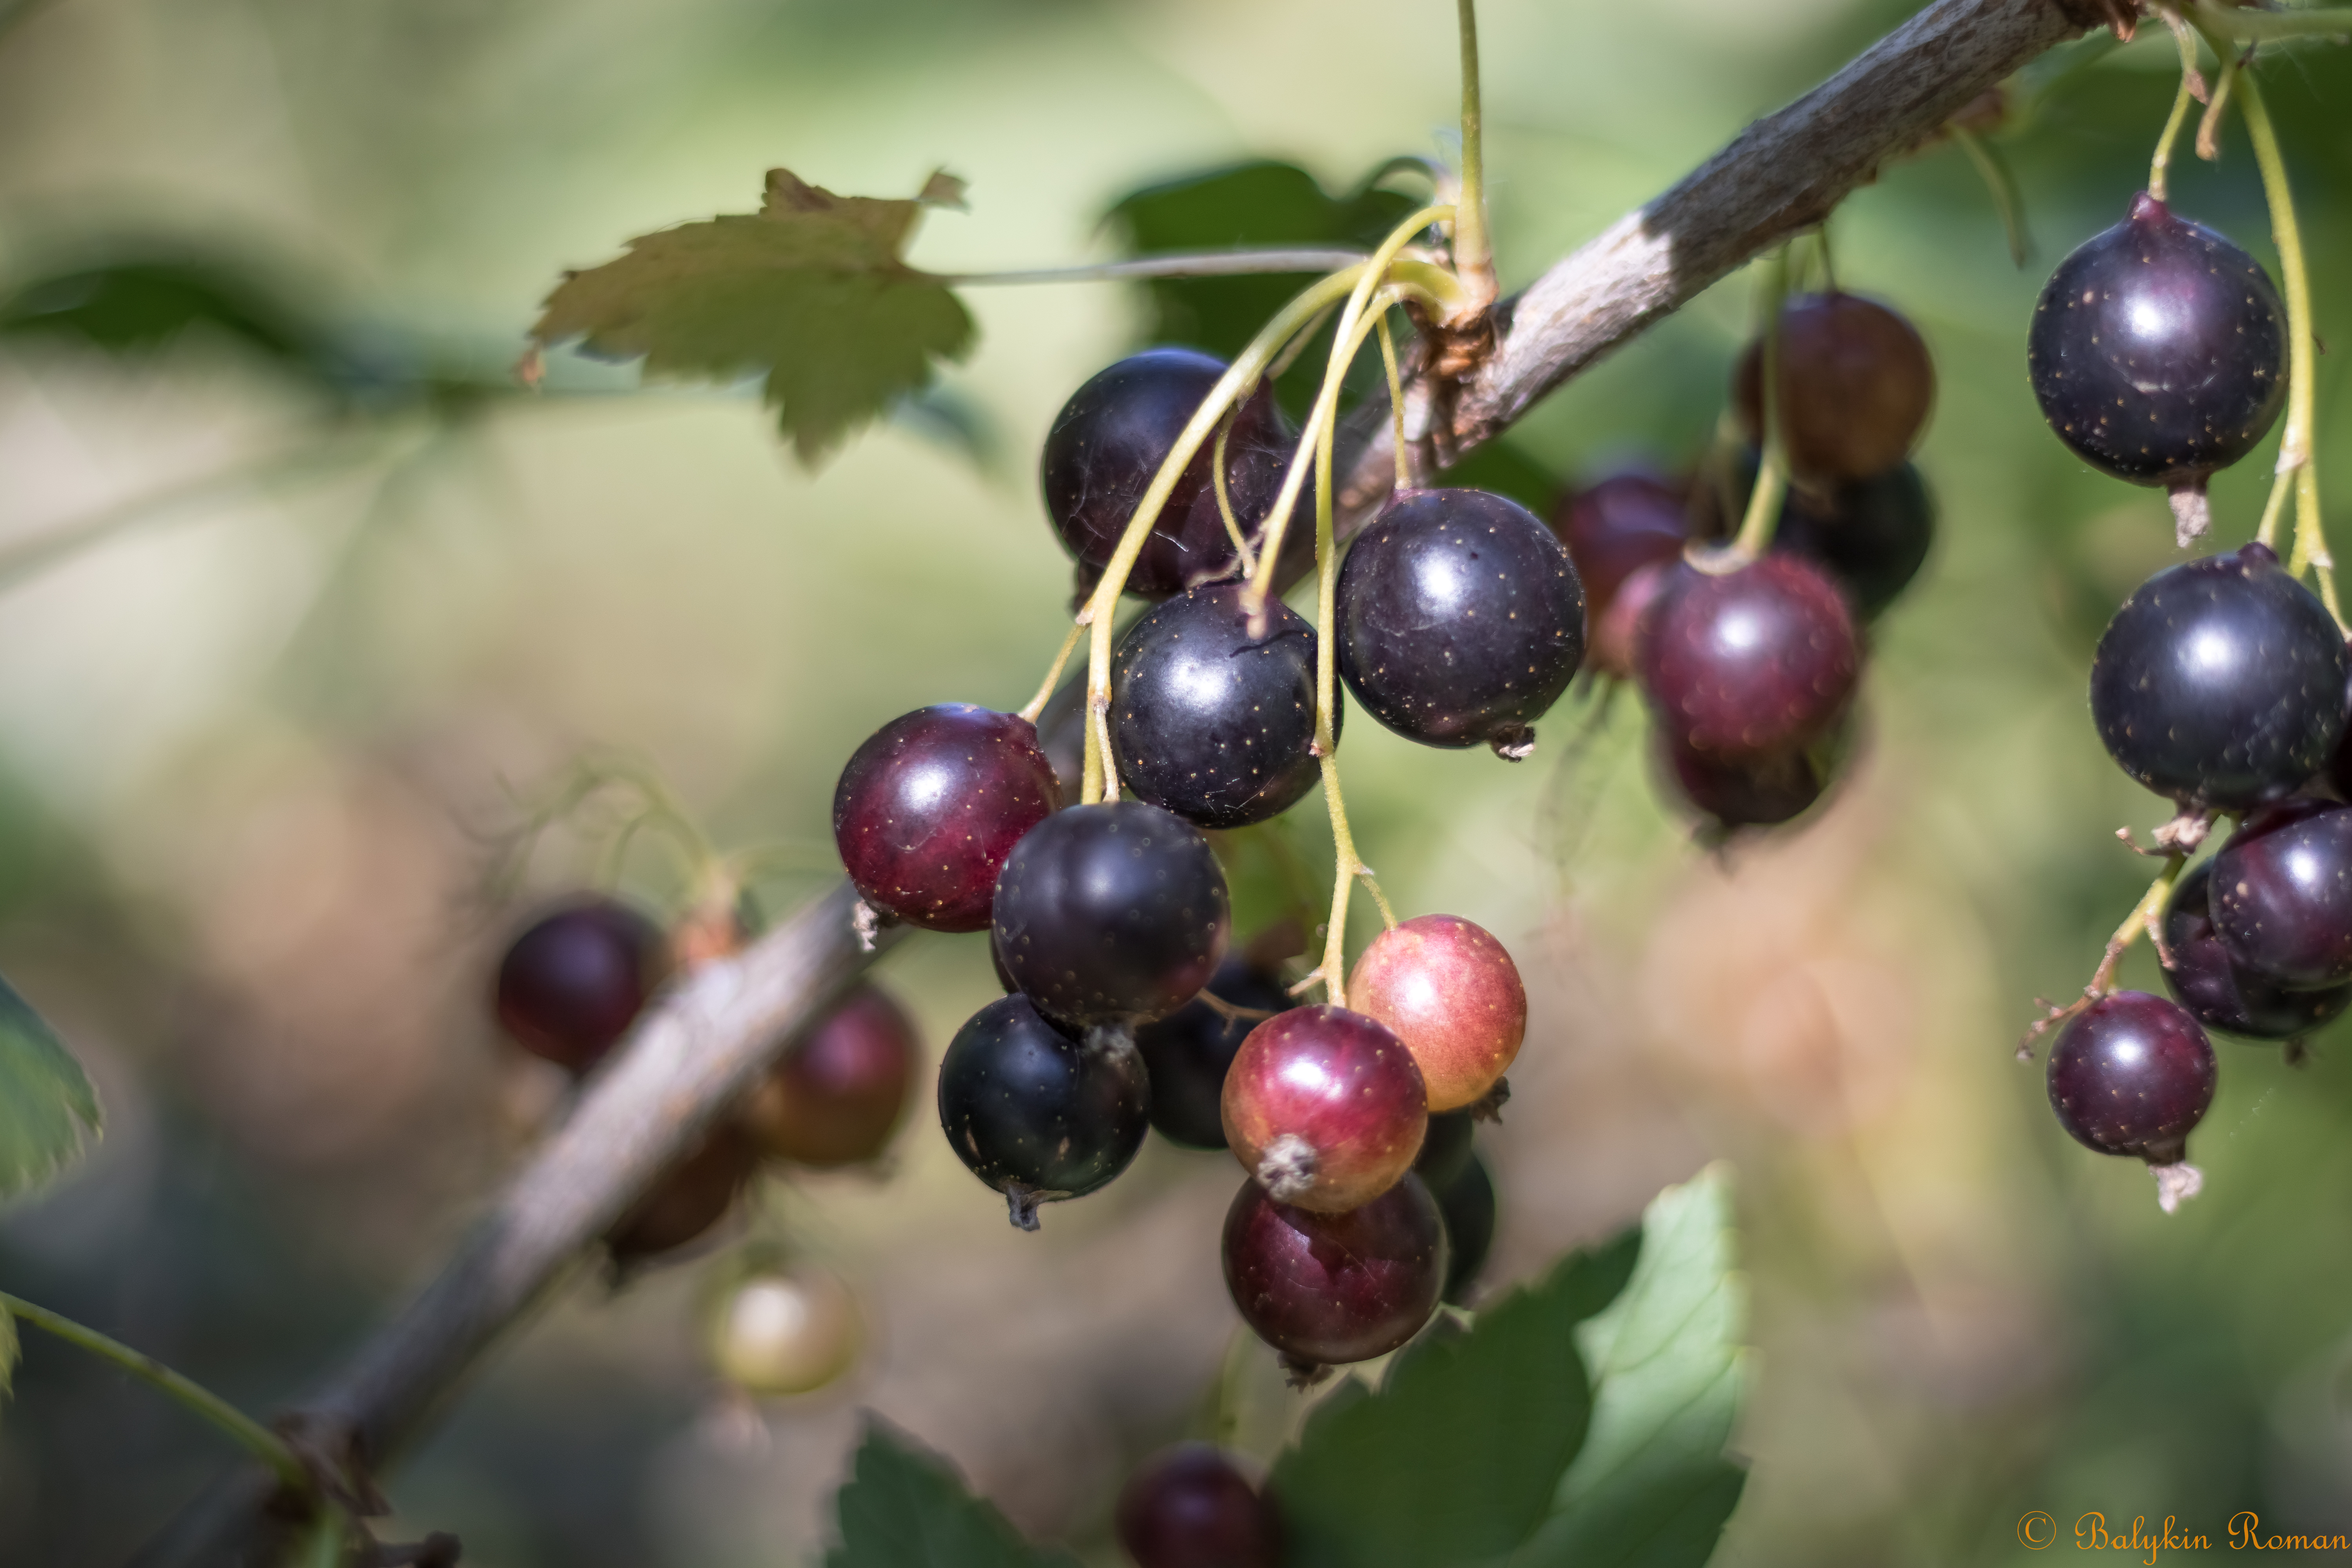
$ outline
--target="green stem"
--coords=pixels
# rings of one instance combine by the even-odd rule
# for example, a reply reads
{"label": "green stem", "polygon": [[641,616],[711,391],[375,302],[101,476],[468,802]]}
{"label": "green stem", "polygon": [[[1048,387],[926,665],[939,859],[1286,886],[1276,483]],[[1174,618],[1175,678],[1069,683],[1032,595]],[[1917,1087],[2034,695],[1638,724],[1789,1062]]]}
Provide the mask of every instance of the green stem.
{"label": "green stem", "polygon": [[2200,2],[2194,6],[2195,24],[2210,37],[2216,33],[2237,39],[2263,39],[2299,37],[2352,37],[2352,8],[2337,7],[2277,12],[2250,11]]}
{"label": "green stem", "polygon": [[2174,35],[2180,58],[2180,80],[2173,104],[2154,152],[2147,188],[2150,195],[2159,203],[2168,199],[2168,177],[2171,156],[2195,96],[2192,88],[2199,79],[2198,48],[2195,33],[2176,16],[2168,15],[2165,18]]}
{"label": "green stem", "polygon": [[1229,409],[1218,426],[1213,445],[1211,468],[1213,492],[1223,523],[1234,547],[1244,577],[1254,574],[1256,564],[1251,547],[1232,504],[1226,468],[1230,433],[1234,427],[1235,410]]}
{"label": "green stem", "polygon": [[1085,621],[1074,621],[1065,637],[1044,681],[1031,700],[1019,710],[1018,716],[1034,725],[1056,687],[1085,627]]}
{"label": "green stem", "polygon": [[978,273],[923,275],[930,281],[955,286],[1013,285],[1168,278],[1196,278],[1289,273],[1323,273],[1356,265],[1365,258],[1361,251],[1341,247],[1244,247],[1217,251],[1167,254],[1113,262],[1066,267]]}
{"label": "green stem", "polygon": [[1756,560],[1769,547],[1784,493],[1786,472],[1780,405],[1780,320],[1790,278],[1790,250],[1785,244],[1777,250],[1765,270],[1760,300],[1763,328],[1760,381],[1763,430],[1758,475],[1731,554],[1741,562]]}
{"label": "green stem", "polygon": [[1082,797],[1089,805],[1104,798],[1107,757],[1094,740],[1106,727],[1093,721],[1108,710],[1112,626],[1117,601],[1151,530],[1182,472],[1210,437],[1230,405],[1256,383],[1276,353],[1328,306],[1353,289],[1367,263],[1337,271],[1307,287],[1267,323],[1211,390],[1179,437],[1138,505],[1084,613],[1091,630],[1087,701],[1092,716],[1087,723]]}
{"label": "green stem", "polygon": [[1391,409],[1391,436],[1395,462],[1395,489],[1400,493],[1412,487],[1412,476],[1407,447],[1400,367],[1391,332],[1388,324],[1386,310],[1381,310],[1375,318]]}
{"label": "green stem", "polygon": [[1462,86],[1462,184],[1454,217],[1454,257],[1455,270],[1468,287],[1474,305],[1483,310],[1496,298],[1497,289],[1486,227],[1484,196],[1482,130],[1483,126],[1475,0],[1457,0]]}
{"label": "green stem", "polygon": [[287,1489],[308,1495],[313,1488],[310,1479],[283,1439],[230,1404],[157,1360],[71,1320],[6,1293],[0,1293],[0,1310],[117,1365],[181,1404],[244,1447],[276,1473]]}

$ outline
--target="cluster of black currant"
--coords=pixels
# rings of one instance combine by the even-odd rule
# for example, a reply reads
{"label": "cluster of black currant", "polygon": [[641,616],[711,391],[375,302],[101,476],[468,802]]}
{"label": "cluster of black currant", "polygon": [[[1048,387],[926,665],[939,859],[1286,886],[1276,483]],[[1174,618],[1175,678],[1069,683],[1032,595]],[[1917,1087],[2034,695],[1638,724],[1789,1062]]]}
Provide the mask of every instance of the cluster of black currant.
{"label": "cluster of black currant", "polygon": [[1709,837],[1791,821],[1819,801],[1848,749],[1851,703],[1861,672],[1864,628],[1895,600],[1925,563],[1933,538],[1933,509],[1926,484],[1908,458],[1933,404],[1934,370],[1921,336],[1898,311],[1831,286],[1789,298],[1738,362],[1726,439],[1695,475],[1677,481],[1639,468],[1609,475],[1565,498],[1555,518],[1591,595],[1595,672],[1637,682],[1654,711],[1661,775],[1700,816]]}
{"label": "cluster of black currant", "polygon": [[[1343,972],[1347,888],[1360,876],[1332,770],[1340,716],[1317,628],[1267,591],[1302,479],[1270,386],[1244,390],[1210,442],[1181,440],[1232,386],[1229,366],[1199,353],[1162,348],[1124,358],[1081,386],[1052,426],[1041,461],[1045,508],[1093,593],[1158,599],[1116,645],[1104,700],[1077,709],[1076,757],[1058,772],[1036,730],[1060,668],[1024,713],[941,704],[893,720],[856,751],[837,784],[833,818],[843,862],[872,916],[946,932],[987,931],[1005,994],[967,1021],[943,1056],[937,1091],[941,1126],[961,1161],[1006,1198],[1014,1225],[1035,1229],[1039,1205],[1096,1191],[1128,1167],[1150,1126],[1181,1147],[1231,1150],[1249,1173],[1224,1226],[1225,1272],[1241,1315],[1301,1373],[1393,1351],[1475,1271],[1494,1227],[1494,1186],[1472,1149],[1471,1119],[1498,1104],[1526,1027],[1526,993],[1503,944],[1472,922],[1443,914],[1394,921]],[[1569,685],[1583,649],[1583,598],[1569,553],[1540,520],[1514,502],[1478,490],[1415,489],[1395,498],[1325,582],[1340,679],[1382,724],[1428,744],[1524,753],[1540,716]],[[1302,979],[1284,969],[1304,944],[1289,921],[1233,949],[1228,887],[1212,837],[1268,821],[1321,781],[1332,815],[1340,868],[1322,967]],[[1319,980],[1327,1004],[1295,1005],[1295,994]],[[1092,782],[1104,797],[1064,806]]]}
{"label": "cluster of black currant", "polygon": [[[611,1227],[604,1241],[617,1272],[635,1269],[707,1237],[729,1213],[762,1164],[818,1170],[857,1166],[877,1160],[903,1116],[920,1050],[914,1025],[898,1003],[877,986],[861,984],[788,1047],[770,1075]],[[510,942],[498,970],[494,1008],[500,1026],[522,1049],[582,1079],[623,1038],[655,992],[675,973],[734,951],[744,934],[730,908],[719,916],[690,915],[667,932],[635,904],[609,895],[583,893],[541,914]],[[730,1381],[755,1394],[795,1394],[819,1387],[846,1369],[861,1339],[856,1311],[841,1281],[820,1269],[795,1265],[772,1247],[753,1247],[713,1307],[712,1356]]]}
{"label": "cluster of black currant", "polygon": [[[2161,142],[2149,188],[2135,196],[2126,217],[2063,260],[2038,300],[2027,346],[2032,384],[2052,429],[2087,463],[2117,478],[2168,489],[2184,548],[2208,527],[2207,478],[2246,455],[2292,406],[2272,500],[2255,542],[2163,569],[2125,600],[2101,638],[2090,673],[2090,705],[2102,742],[2126,773],[2178,807],[2155,837],[2165,868],[2115,936],[2083,999],[2050,1012],[2027,1038],[2064,1022],[2047,1063],[2048,1095],[2063,1127],[2089,1148],[2148,1163],[2168,1211],[2202,1184],[2185,1143],[2212,1100],[2218,1073],[2208,1028],[2300,1049],[2300,1037],[2352,1005],[2352,664],[2320,541],[2309,430],[2309,304],[2283,174],[2255,84],[2240,79],[2290,284],[2285,301],[2256,259],[2216,231],[2174,215],[2163,198],[2163,169],[2180,110]],[[2113,987],[2121,954],[2143,932],[2153,939],[2172,999]],[[2289,489],[2299,500],[2294,571],[2282,566],[2272,541]],[[2219,817],[2235,824],[2210,861],[2188,862]],[[2306,565],[2316,571],[2318,594],[2299,580]],[[2184,67],[2194,69],[2194,45],[2183,36]]]}

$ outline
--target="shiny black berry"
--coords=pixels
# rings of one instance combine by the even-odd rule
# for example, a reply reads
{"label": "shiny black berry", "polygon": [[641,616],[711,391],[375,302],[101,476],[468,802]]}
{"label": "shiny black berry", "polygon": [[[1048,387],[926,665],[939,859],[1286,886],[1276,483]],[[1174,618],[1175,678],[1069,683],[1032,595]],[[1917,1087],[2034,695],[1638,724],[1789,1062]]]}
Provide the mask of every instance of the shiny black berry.
{"label": "shiny black berry", "polygon": [[[1278,977],[1257,969],[1244,956],[1234,956],[1221,965],[1203,994],[1164,1019],[1136,1029],[1136,1043],[1150,1073],[1150,1124],[1171,1142],[1193,1149],[1226,1148],[1221,1105],[1226,1072],[1242,1044],[1262,1017],[1289,1009],[1294,1003]],[[1249,1016],[1222,1011],[1211,1005],[1210,996]]]}
{"label": "shiny black berry", "polygon": [[2217,1079],[2214,1056],[2205,1032],[2186,1010],[2167,999],[2127,990],[2101,998],[2070,1022],[2051,1051],[2047,1068],[2048,1096],[2063,1127],[2079,1142],[2103,1153],[2140,1156],[2152,1164],[2170,1164],[2184,1157],[2186,1138],[2210,1107]]}
{"label": "shiny black berry", "polygon": [[2282,408],[2285,390],[2286,317],[2269,277],[2252,257],[2216,231],[2173,216],[2164,204],[2143,193],[2134,197],[2127,219],[2093,237],[2062,261],[2039,298],[2027,342],[2032,387],[2053,430],[2086,462],[2116,477],[2147,485],[2190,484],[2244,456],[2266,434]]}
{"label": "shiny black berry", "polygon": [[1523,755],[1534,738],[1530,727],[1565,690],[1583,655],[1586,636],[1583,591],[1568,550],[1538,518],[1513,500],[1476,489],[1442,489],[1402,492],[1358,536],[1343,563],[1337,586],[1338,666],[1351,692],[1383,726],[1434,747],[1466,747],[1486,742],[1506,755]]}
{"label": "shiny black berry", "polygon": [[2347,655],[2344,638],[2317,598],[2281,568],[2273,552],[2256,542],[2230,553],[2196,559],[2158,572],[2125,601],[2100,640],[2091,672],[2090,701],[2100,737],[2120,767],[2146,786],[2187,806],[2241,811],[2290,794],[2327,763],[2344,731]]}
{"label": "shiny black berry", "polygon": [[[1194,350],[1159,347],[1120,360],[1087,382],[1065,405],[1047,436],[1041,457],[1041,482],[1047,511],[1067,549],[1096,574],[1108,564],[1139,501],[1179,437],[1228,366]],[[1182,470],[1127,582],[1128,592],[1158,598],[1233,574],[1240,563],[1218,505],[1213,481],[1213,436]],[[1227,498],[1243,527],[1255,538],[1276,500],[1294,447],[1268,382],[1241,405],[1226,441]],[[1311,546],[1312,529],[1293,524],[1286,531],[1288,544]]]}
{"label": "shiny black berry", "polygon": [[1165,1016],[1192,999],[1213,976],[1231,936],[1228,895],[1223,872],[1201,831],[1158,806],[1139,800],[1071,807],[1045,819],[1014,847],[996,884],[992,936],[1006,973],[1045,1014],[1070,1026],[1133,1025]]}
{"label": "shiny black berry", "polygon": [[1121,780],[1132,794],[1207,828],[1233,828],[1265,820],[1295,803],[1318,781],[1318,764],[1314,755],[1317,644],[1314,627],[1278,600],[1268,598],[1255,617],[1244,605],[1244,585],[1228,583],[1192,589],[1158,606],[1136,623],[1118,646],[1112,674],[1111,731]]}
{"label": "shiny black berry", "polygon": [[1490,1252],[1496,1225],[1497,1205],[1493,1180],[1483,1161],[1474,1154],[1448,1184],[1432,1189],[1444,1221],[1449,1246],[1449,1265],[1443,1295],[1447,1301],[1462,1302],[1472,1290]]}
{"label": "shiny black berry", "polygon": [[2352,807],[2308,798],[2283,802],[2251,814],[2213,858],[2209,900],[2215,930],[2235,962],[2285,988],[2321,990],[2352,982]]}
{"label": "shiny black berry", "polygon": [[2352,984],[2319,991],[2293,991],[2235,961],[2215,930],[2209,901],[2211,862],[2194,867],[2182,877],[2168,906],[2162,928],[2169,961],[2163,969],[2168,991],[2205,1026],[2258,1039],[2290,1039],[2307,1033],[2342,1014],[2352,1002]]}
{"label": "shiny black berry", "polygon": [[982,1181],[1006,1195],[1013,1224],[1024,1229],[1037,1229],[1036,1205],[1091,1193],[1120,1173],[1132,1159],[1146,1131],[1149,1089],[1144,1064],[1128,1041],[1108,1033],[1076,1038],[1044,1017],[1026,997],[1015,994],[988,1004],[958,1031],[940,1063],[937,1100],[941,1126],[959,1158]]}
{"label": "shiny black berry", "polygon": [[1792,489],[1777,525],[1772,548],[1805,557],[1826,569],[1852,600],[1858,618],[1870,621],[1886,610],[1911,583],[1927,560],[1934,540],[1934,507],[1926,483],[1914,465],[1907,463],[1872,478],[1834,483],[1815,493]]}

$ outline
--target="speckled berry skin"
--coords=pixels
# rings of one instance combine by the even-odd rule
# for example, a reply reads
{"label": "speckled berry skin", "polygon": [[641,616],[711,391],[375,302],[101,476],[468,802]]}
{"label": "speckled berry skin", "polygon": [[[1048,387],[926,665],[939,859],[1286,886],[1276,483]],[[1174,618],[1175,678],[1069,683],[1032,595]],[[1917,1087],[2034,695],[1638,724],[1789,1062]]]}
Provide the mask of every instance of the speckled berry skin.
{"label": "speckled berry skin", "polygon": [[1636,674],[1661,727],[1680,744],[1727,763],[1787,753],[1822,736],[1844,714],[1859,679],[1861,653],[1853,616],[1843,592],[1822,568],[1793,555],[1774,553],[1725,574],[1679,566],[1641,630]]}
{"label": "speckled berry skin", "polygon": [[885,725],[854,752],[835,788],[833,818],[837,847],[852,882],[875,910],[923,929],[950,933],[985,929],[997,875],[1017,841],[1061,804],[1060,787],[1030,721],[969,704],[943,704],[916,710]]}
{"label": "speckled berry skin", "polygon": [[1225,1276],[1233,1301],[1250,1328],[1297,1367],[1360,1362],[1398,1348],[1421,1329],[1438,1303],[1447,1273],[1445,1230],[1437,1205],[1418,1178],[1408,1175],[1379,1198],[1344,1214],[1325,1214],[1276,1203],[1255,1183],[1244,1183],[1228,1213],[1222,1239]]}
{"label": "speckled berry skin", "polygon": [[[1297,802],[1320,776],[1314,753],[1317,642],[1313,626],[1277,599],[1268,598],[1255,622],[1244,607],[1245,586],[1228,584],[1193,589],[1160,605],[1138,621],[1118,645],[1112,670],[1111,733],[1121,778],[1130,793],[1206,828],[1234,828],[1266,820]],[[1335,731],[1345,709],[1335,704]]]}
{"label": "speckled berry skin", "polygon": [[[1850,293],[1796,294],[1784,301],[1780,317],[1779,410],[1789,463],[1797,475],[1825,479],[1862,479],[1894,469],[1906,459],[1925,425],[1934,400],[1935,377],[1927,345],[1906,318],[1877,301]],[[1733,395],[1747,441],[1760,444],[1762,434],[1761,341],[1749,343],[1735,371]]]}
{"label": "speckled berry skin", "polygon": [[2167,990],[2205,1026],[2255,1039],[2284,1040],[2303,1036],[2341,1015],[2352,1001],[2352,984],[2315,991],[2292,991],[2234,961],[2214,927],[2209,900],[2212,862],[2204,862],[2184,873],[2168,906],[2162,927],[2169,960],[2164,969]]}
{"label": "speckled berry skin", "polygon": [[1160,1452],[1139,1467],[1121,1491],[1115,1511],[1116,1534],[1139,1568],[1282,1568],[1284,1531],[1279,1512],[1224,1452],[1207,1443],[1187,1442]]}
{"label": "speckled berry skin", "polygon": [[2039,298],[2028,336],[2028,364],[2033,391],[2053,430],[2087,463],[2116,477],[2144,485],[2168,485],[2199,479],[2246,455],[2267,433],[2283,406],[2285,392],[2286,324],[2284,310],[2265,271],[2248,253],[2209,227],[2179,218],[2144,192],[2134,197],[2127,219],[2091,238],[2062,261]]}
{"label": "speckled berry skin", "polygon": [[1475,923],[1453,915],[1429,914],[1405,921],[1375,939],[1361,953],[1348,982],[1347,996],[1352,1009],[1383,1024],[1403,1043],[1422,1072],[1432,1113],[1465,1109],[1484,1099],[1515,1059],[1525,1037],[1528,1007],[1526,991],[1516,966],[1501,942]]}
{"label": "speckled berry skin", "polygon": [[940,1063],[936,1100],[942,1129],[960,1160],[987,1185],[1014,1197],[1014,1223],[1034,1230],[1034,1204],[1083,1195],[1111,1181],[1130,1163],[1147,1131],[1148,1076],[1132,1047],[1114,1040],[1082,1041],[1058,1028],[1017,994],[988,1004],[958,1030]]}
{"label": "speckled berry skin", "polygon": [[2187,1011],[2173,1002],[2143,992],[2124,991],[2101,998],[2069,1023],[2050,1053],[2047,1069],[2048,1096],[2063,1127],[2085,1146],[2105,1153],[2138,1156],[2155,1165],[2182,1159],[2187,1137],[2210,1107],[2216,1082],[2216,1060],[2205,1032]]}
{"label": "speckled berry skin", "polygon": [[1485,742],[1505,749],[1522,747],[1533,739],[1529,727],[1565,691],[1583,656],[1586,638],[1584,592],[1568,549],[1533,513],[1506,498],[1477,490],[1449,489],[1402,492],[1356,538],[1342,565],[1336,588],[1337,664],[1349,689],[1380,724],[1429,746],[1464,748]]}
{"label": "speckled berry skin", "polygon": [[1358,1207],[1390,1189],[1410,1170],[1426,1135],[1427,1094],[1414,1057],[1388,1027],[1360,1013],[1328,1005],[1297,1007],[1258,1025],[1246,1038],[1224,1077],[1222,1105],[1225,1141],[1244,1167],[1285,1203],[1334,1214]]}
{"label": "speckled berry skin", "polygon": [[1230,941],[1230,905],[1223,874],[1202,832],[1155,805],[1126,800],[1071,807],[1048,818],[1014,847],[997,882],[992,937],[1006,974],[1049,1016],[1070,1026],[1131,1026],[1164,1017],[1195,997],[1215,972]]}
{"label": "speckled berry skin", "polygon": [[2352,806],[2297,798],[2251,814],[2213,858],[2209,900],[2215,930],[2235,962],[2285,988],[2320,990],[2352,982]]}
{"label": "speckled berry skin", "polygon": [[2158,573],[2125,601],[2101,637],[2091,671],[2090,703],[2100,738],[2119,765],[2142,784],[2187,806],[2240,811],[2285,796],[2326,764],[2345,730],[2346,644],[2319,599],[2283,570],[2268,548],[2254,542],[2235,552],[2189,561]]}

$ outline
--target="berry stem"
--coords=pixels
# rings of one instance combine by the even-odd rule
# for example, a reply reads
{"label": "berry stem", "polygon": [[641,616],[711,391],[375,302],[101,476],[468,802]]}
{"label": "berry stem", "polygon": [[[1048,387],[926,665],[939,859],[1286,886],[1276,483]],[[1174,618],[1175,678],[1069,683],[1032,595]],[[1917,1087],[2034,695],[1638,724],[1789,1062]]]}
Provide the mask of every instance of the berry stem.
{"label": "berry stem", "polygon": [[1475,309],[1484,310],[1496,297],[1497,288],[1486,228],[1484,197],[1481,97],[1475,0],[1457,0],[1462,82],[1462,183],[1454,219],[1454,257],[1455,268]]}
{"label": "berry stem", "polygon": [[268,1467],[287,1489],[307,1496],[314,1490],[311,1479],[286,1441],[235,1406],[161,1362],[71,1320],[6,1293],[0,1293],[0,1312],[41,1330],[114,1364],[152,1386],[213,1425]]}
{"label": "berry stem", "polygon": [[2151,162],[2147,188],[2149,195],[2159,203],[2168,200],[2168,173],[2178,137],[2188,118],[2189,107],[2197,96],[2196,88],[2200,79],[2197,36],[2175,13],[2166,13],[2164,18],[2175,37],[2180,58],[2180,80],[2171,110],[2161,132]]}
{"label": "berry stem", "polygon": [[1762,322],[1762,349],[1760,375],[1763,439],[1758,474],[1743,520],[1730,552],[1738,561],[1752,561],[1769,548],[1785,488],[1785,468],[1778,379],[1781,339],[1780,321],[1790,279],[1790,249],[1785,244],[1775,251],[1764,272],[1759,301]]}
{"label": "berry stem", "polygon": [[2223,115],[2231,99],[2233,89],[2243,73],[2242,59],[2234,48],[2220,49],[2220,63],[2210,97],[2200,123],[2196,140],[2196,150],[2200,158],[2207,162],[2218,162],[2221,156],[2220,133]]}
{"label": "berry stem", "polygon": [[1018,716],[1034,725],[1058,684],[1087,622],[1084,614],[1074,620],[1051,664],[1046,677],[1030,701],[1018,710]]}
{"label": "berry stem", "polygon": [[1412,487],[1402,404],[1403,396],[1398,359],[1391,331],[1388,323],[1387,311],[1384,308],[1376,315],[1377,333],[1381,352],[1391,411],[1392,440],[1395,460],[1395,489],[1400,494]]}
{"label": "berry stem", "polygon": [[2020,1060],[2030,1059],[2032,1041],[2054,1026],[2074,1016],[2115,989],[2116,971],[2125,953],[2145,933],[2158,951],[2160,960],[2169,958],[2164,948],[2161,924],[2168,901],[2188,859],[2186,850],[2168,856],[2165,866],[2106,942],[2101,961],[2079,999],[2063,1006],[2049,1005],[2045,1016],[2032,1026],[2017,1049]]}
{"label": "berry stem", "polygon": [[1229,409],[1217,429],[1212,458],[1212,478],[1213,492],[1222,521],[1234,547],[1244,576],[1254,574],[1255,568],[1255,557],[1231,502],[1226,468],[1228,445],[1236,410]]}

